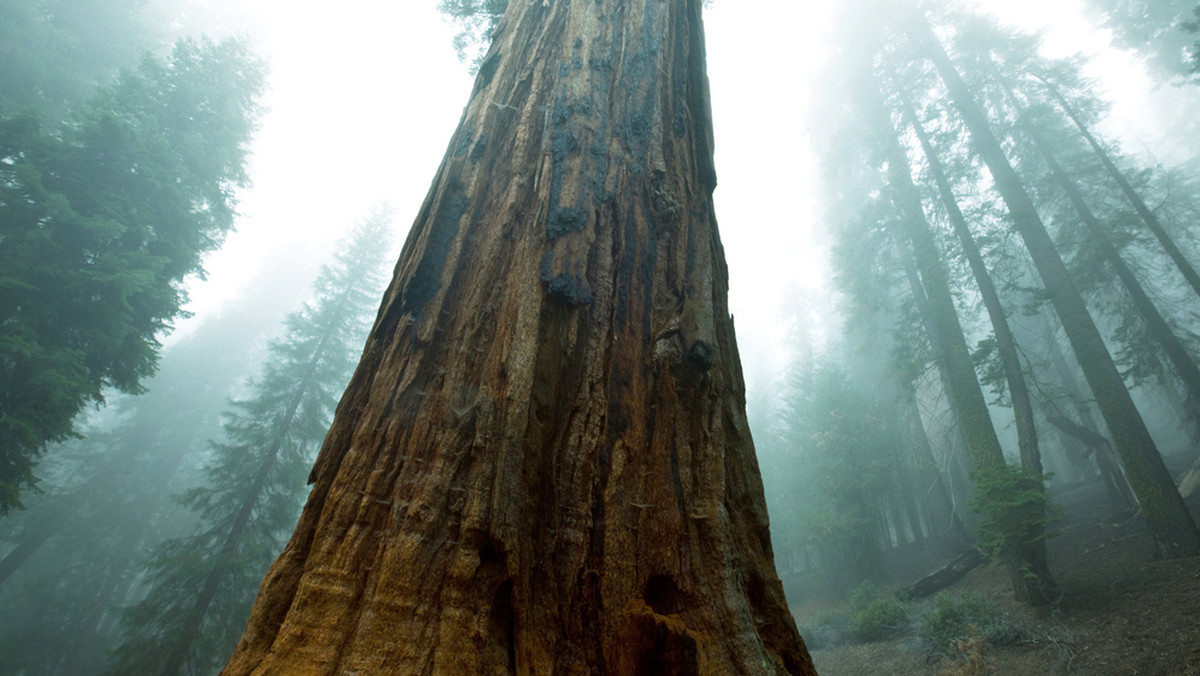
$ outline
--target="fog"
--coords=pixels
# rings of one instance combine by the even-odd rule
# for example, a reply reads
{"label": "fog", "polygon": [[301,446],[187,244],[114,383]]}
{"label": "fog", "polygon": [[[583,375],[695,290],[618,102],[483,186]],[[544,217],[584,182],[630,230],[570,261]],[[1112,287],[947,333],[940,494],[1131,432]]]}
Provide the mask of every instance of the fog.
{"label": "fog", "polygon": [[[1117,646],[1103,623],[1122,612],[1139,632],[1184,646],[1196,579],[1184,571],[1198,556],[1200,328],[1198,129],[1194,17],[1182,0],[1140,14],[1108,0],[987,2],[965,7],[921,2],[929,34],[900,7],[870,0],[807,5],[774,0],[714,1],[703,8],[718,182],[713,198],[729,275],[729,295],[777,571],[793,617],[820,673],[961,673],[974,663],[1007,673],[1160,673],[1195,657],[1186,647]],[[0,394],[0,607],[0,674],[217,673],[242,634],[264,572],[284,548],[308,495],[309,470],[360,357],[395,264],[476,84],[454,47],[460,24],[434,3],[297,3],[182,0],[63,4],[22,0],[0,6],[0,253],[0,367],[8,383]],[[441,8],[480,12],[495,4],[465,2]]]}

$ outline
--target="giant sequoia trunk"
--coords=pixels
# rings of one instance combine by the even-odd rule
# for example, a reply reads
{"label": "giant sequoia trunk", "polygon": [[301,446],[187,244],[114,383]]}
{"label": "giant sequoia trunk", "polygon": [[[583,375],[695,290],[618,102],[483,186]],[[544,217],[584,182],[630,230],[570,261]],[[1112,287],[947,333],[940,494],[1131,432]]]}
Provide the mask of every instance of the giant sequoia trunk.
{"label": "giant sequoia trunk", "polygon": [[715,181],[699,0],[513,0],[480,71],[469,105],[401,256],[371,336],[311,476],[315,486],[291,542],[265,578],[248,627],[224,674],[812,674],[814,669],[790,617],[774,569],[761,484],[745,417],[743,384],[726,297],[726,270],[710,200]]}

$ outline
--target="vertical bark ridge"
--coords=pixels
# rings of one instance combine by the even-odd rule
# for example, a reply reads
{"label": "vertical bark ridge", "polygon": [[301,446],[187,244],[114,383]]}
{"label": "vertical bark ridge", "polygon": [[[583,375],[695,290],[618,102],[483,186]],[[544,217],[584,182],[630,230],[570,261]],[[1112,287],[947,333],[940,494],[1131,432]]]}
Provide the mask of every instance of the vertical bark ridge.
{"label": "vertical bark ridge", "polygon": [[744,390],[726,297],[727,272],[710,199],[715,183],[699,3],[690,1],[514,0],[483,63],[467,109],[401,255],[371,336],[311,476],[315,486],[293,539],[266,577],[245,635],[224,674],[415,673],[641,674],[814,673],[775,576],[760,479],[744,414]]}

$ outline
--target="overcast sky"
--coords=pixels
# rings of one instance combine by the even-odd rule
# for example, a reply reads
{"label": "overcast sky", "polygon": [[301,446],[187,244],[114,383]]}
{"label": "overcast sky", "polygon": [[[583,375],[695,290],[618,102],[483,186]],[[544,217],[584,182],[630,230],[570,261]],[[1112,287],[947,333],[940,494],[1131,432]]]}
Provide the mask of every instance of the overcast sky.
{"label": "overcast sky", "polygon": [[[191,308],[198,322],[233,294],[254,292],[245,286],[271,250],[287,250],[301,267],[325,258],[340,235],[378,204],[389,202],[397,212],[396,251],[415,217],[468,98],[472,81],[450,47],[454,29],[436,11],[436,0],[345,0],[341,3],[265,0],[240,0],[232,24],[250,32],[271,65],[270,91],[264,102],[270,109],[255,140],[250,170],[255,186],[242,195],[239,229],[207,263],[208,281],[191,286]],[[821,218],[814,193],[816,164],[810,151],[804,118],[808,98],[822,95],[806,86],[813,70],[821,65],[831,3],[802,3],[791,0],[718,0],[705,13],[719,183],[714,199],[730,269],[730,299],[749,387],[765,387],[784,365],[788,317],[795,313],[797,292],[820,311],[828,265],[813,233]],[[1152,92],[1128,57],[1107,53],[1095,68],[1123,91],[1114,129],[1157,160],[1178,160],[1161,133],[1177,92]],[[1077,0],[1006,0],[987,3],[1005,21],[1028,27],[1050,26],[1046,48],[1054,55],[1105,49],[1107,36],[1089,30]]]}

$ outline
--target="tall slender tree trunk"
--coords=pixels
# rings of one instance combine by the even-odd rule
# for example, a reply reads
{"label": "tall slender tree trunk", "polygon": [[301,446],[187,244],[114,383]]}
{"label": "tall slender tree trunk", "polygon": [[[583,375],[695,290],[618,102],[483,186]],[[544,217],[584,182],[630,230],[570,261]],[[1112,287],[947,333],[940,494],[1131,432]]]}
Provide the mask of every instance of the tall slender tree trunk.
{"label": "tall slender tree trunk", "polygon": [[[152,479],[144,483],[145,492],[136,496],[136,501],[129,512],[148,516],[155,514],[161,501],[167,497],[167,487],[179,466],[183,463],[185,454],[173,452],[155,456],[152,451],[158,450],[152,440],[133,439],[125,441],[104,457],[104,464],[81,485],[68,492],[51,497],[36,509],[40,516],[36,521],[36,526],[28,527],[16,547],[0,560],[0,587],[48,541],[59,536],[73,520],[73,514],[81,510],[95,510],[95,501],[105,499],[119,492],[116,482],[133,463],[153,470]],[[131,523],[132,527],[139,530],[145,529],[149,523],[148,519]],[[129,495],[122,495],[122,499],[129,500]]]}
{"label": "tall slender tree trunk", "polygon": [[911,104],[901,95],[904,116],[916,134],[954,231],[966,257],[992,325],[997,347],[1013,407],[1020,455],[1023,465],[1038,478],[1044,474],[1038,442],[1034,412],[1015,340],[997,290],[985,263],[981,252],[972,234],[929,136],[912,109]]}
{"label": "tall slender tree trunk", "polygon": [[[73,646],[65,665],[60,672],[64,676],[80,676],[90,669],[94,669],[96,665],[88,663],[88,658],[95,657],[95,653],[104,654],[96,648],[99,626],[104,615],[112,609],[113,598],[120,580],[128,571],[130,564],[128,557],[120,556],[122,560],[110,566],[95,600],[90,605],[90,610],[76,626],[73,632]],[[136,542],[136,537],[126,537],[118,551],[125,552],[130,551]]]}
{"label": "tall slender tree trunk", "polygon": [[[923,547],[929,534],[926,526],[928,521],[923,514],[917,499],[915,487],[920,483],[914,459],[911,454],[907,457],[900,453],[896,453],[895,468],[899,493],[897,499],[911,530],[913,544]],[[899,405],[899,399],[890,399],[887,408],[888,431],[892,439],[902,439],[904,435],[904,428],[907,424],[906,413]]]}
{"label": "tall slender tree trunk", "polygon": [[917,15],[913,25],[947,88],[950,96],[968,129],[975,147],[986,164],[1038,271],[1095,396],[1154,538],[1155,554],[1160,557],[1182,557],[1200,554],[1200,532],[1183,502],[1098,330],[1019,177],[1009,162],[982,112],[924,16]]}
{"label": "tall slender tree trunk", "polygon": [[34,508],[31,523],[27,524],[16,546],[0,560],[0,586],[4,585],[11,576],[31,559],[48,541],[62,533],[72,521],[73,513],[92,507],[89,503],[96,495],[111,492],[111,481],[128,462],[145,461],[145,457],[136,453],[131,456],[122,454],[107,458],[107,462],[82,485],[74,488],[69,492],[48,497],[44,503]]}
{"label": "tall slender tree trunk", "polygon": [[900,495],[898,499],[904,511],[905,517],[910,526],[912,537],[912,544],[923,545],[927,537],[924,521],[917,501],[914,486],[916,479],[912,471],[903,471],[899,477],[899,485]]}
{"label": "tall slender tree trunk", "polygon": [[[223,541],[222,546],[202,584],[191,607],[188,611],[182,628],[174,638],[163,663],[162,676],[178,676],[182,671],[195,642],[200,635],[201,627],[209,608],[215,599],[222,582],[231,569],[231,561],[235,556],[268,478],[277,463],[280,445],[276,444],[266,453],[253,478],[250,487]],[[293,406],[287,417],[294,415],[296,406]]]}
{"label": "tall slender tree trunk", "polygon": [[[362,292],[365,278],[359,277],[350,283],[332,300],[331,310],[319,328],[318,339],[311,352],[305,356],[306,367],[294,384],[295,389],[282,415],[269,423],[273,428],[273,441],[264,451],[233,518],[228,524],[219,552],[196,594],[195,601],[187,611],[183,627],[173,638],[163,663],[162,676],[178,676],[192,654],[210,607],[216,599],[225,579],[234,569],[234,560],[243,546],[247,530],[253,528],[252,520],[256,512],[262,508],[263,500],[286,448],[302,444],[311,449],[312,442],[297,441],[300,435],[295,434],[295,426],[305,424],[297,420],[304,412],[311,416],[315,407],[309,401],[315,396],[319,397],[322,384],[317,370],[329,360],[331,351],[345,349],[338,335],[357,312],[352,298]],[[373,254],[364,251],[362,256],[351,261],[352,269],[361,270],[370,264],[363,258],[373,258]]]}
{"label": "tall slender tree trunk", "polygon": [[1200,422],[1192,413],[1192,408],[1189,404],[1188,398],[1179,390],[1179,382],[1159,377],[1158,381],[1162,395],[1178,422],[1180,427],[1188,437],[1188,442],[1193,449],[1200,450]]}
{"label": "tall slender tree trunk", "polygon": [[0,586],[24,564],[58,531],[58,527],[47,524],[42,524],[35,528],[26,530],[15,548],[8,552],[0,561]]}
{"label": "tall slender tree trunk", "polygon": [[1115,181],[1147,227],[1154,235],[1196,294],[1200,297],[1200,274],[1182,252],[1153,212],[1115,164],[1073,107],[1059,89],[1047,80],[1038,77],[1065,112],[1075,124],[1085,139],[1097,155],[1110,177]]}
{"label": "tall slender tree trunk", "polygon": [[1050,170],[1051,174],[1085,224],[1094,242],[1131,297],[1135,311],[1145,321],[1151,336],[1159,345],[1188,394],[1187,399],[1188,417],[1195,421],[1200,421],[1200,369],[1160,312],[1134,273],[1125,262],[1105,227],[1092,211],[1079,187],[1060,164],[1052,150],[1035,126],[1027,121],[1014,92],[997,70],[996,75],[1023,120],[1021,126],[1032,140],[1039,154]]}
{"label": "tall slender tree trunk", "polygon": [[344,396],[311,477],[315,485],[291,542],[268,573],[243,638],[223,673],[651,674],[814,674],[775,575],[762,488],[744,411],[744,388],[726,298],[727,274],[711,205],[715,179],[699,0],[513,0],[482,65],[470,102],[403,252],[355,376]]}
{"label": "tall slender tree trunk", "polygon": [[[973,539],[965,525],[960,505],[965,505],[971,489],[966,471],[962,470],[966,446],[965,436],[960,424],[950,425],[950,450],[948,454],[951,460],[945,473],[938,465],[928,433],[921,416],[915,393],[911,399],[912,415],[915,420],[918,441],[921,445],[918,451],[927,454],[929,465],[936,474],[936,481],[930,484],[940,487],[948,505],[949,520],[944,522],[950,530],[940,531],[951,536],[952,546],[969,544]],[[912,256],[904,252],[900,257],[923,327],[932,325],[931,313],[928,300]],[[935,358],[934,362],[945,393],[950,379],[944,359]],[[943,350],[939,336],[927,329],[925,333],[935,355],[941,355]],[[954,415],[952,402],[950,414]]]}
{"label": "tall slender tree trunk", "polygon": [[932,352],[935,356],[934,363],[943,387],[943,391],[949,404],[951,414],[955,416],[956,424],[952,426],[954,456],[961,450],[967,455],[967,462],[970,462],[967,440],[962,425],[958,422],[955,403],[950,395],[952,376],[947,361],[943,357],[950,348],[945,347],[943,333],[932,328],[936,325],[931,302],[928,296],[914,255],[901,238],[897,236],[897,244],[900,248],[899,257],[923,327]]}
{"label": "tall slender tree trunk", "polygon": [[960,550],[969,542],[962,521],[955,507],[951,492],[937,464],[929,437],[922,419],[915,393],[911,393],[906,398],[907,417],[910,423],[917,474],[923,489],[921,495],[926,505],[931,534],[937,538],[944,549]]}
{"label": "tall slender tree trunk", "polygon": [[[928,303],[928,331],[938,334],[949,380],[949,393],[960,425],[963,429],[972,468],[976,472],[1006,466],[1004,457],[955,307],[944,262],[923,209],[920,194],[912,179],[907,155],[900,143],[880,95],[871,104],[888,164],[888,182],[903,232],[903,239],[910,243]],[[1034,605],[1044,605],[1058,597],[1057,586],[1049,567],[1044,539],[1040,538],[1012,550],[1007,562],[1016,599]]]}
{"label": "tall slender tree trunk", "polygon": [[[929,333],[938,336],[934,342],[940,360],[944,363],[947,389],[958,422],[966,439],[967,451],[973,467],[979,469],[990,466],[1004,464],[1003,452],[988,410],[986,400],[978,381],[949,287],[944,266],[923,215],[913,215],[911,209],[920,207],[919,200],[910,200],[906,206],[900,198],[896,202],[902,213],[901,221],[919,218],[924,228],[912,223],[906,227],[902,236],[897,238],[903,256],[912,256],[911,269],[918,271],[920,288],[925,292],[926,311],[923,319]],[[893,162],[890,172],[894,181],[898,172],[908,179],[907,166],[898,170]],[[915,187],[910,182],[907,186],[915,192]],[[910,251],[905,242],[913,244]]]}

